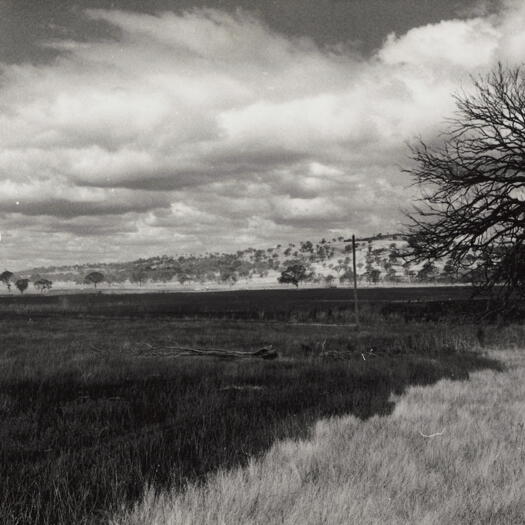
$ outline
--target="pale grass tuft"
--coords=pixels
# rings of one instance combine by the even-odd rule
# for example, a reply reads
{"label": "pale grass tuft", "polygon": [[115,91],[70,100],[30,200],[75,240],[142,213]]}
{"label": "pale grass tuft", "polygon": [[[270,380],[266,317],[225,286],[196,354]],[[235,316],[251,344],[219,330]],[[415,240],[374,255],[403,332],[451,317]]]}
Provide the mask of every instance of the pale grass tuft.
{"label": "pale grass tuft", "polygon": [[[404,395],[392,399],[396,404],[393,414],[383,417],[375,416],[364,422],[352,416],[340,417],[318,421],[309,440],[277,442],[261,459],[251,461],[247,467],[211,475],[203,486],[190,485],[182,493],[165,493],[155,497],[151,489],[134,509],[113,520],[113,524],[189,525],[234,524],[248,525],[281,523],[289,525],[304,524],[512,524],[523,523],[525,513],[525,351],[496,351],[492,356],[505,362],[509,366],[506,372],[483,371],[471,374],[470,381],[443,380],[431,387],[410,387]],[[419,435],[436,433],[447,430],[431,440]]]}

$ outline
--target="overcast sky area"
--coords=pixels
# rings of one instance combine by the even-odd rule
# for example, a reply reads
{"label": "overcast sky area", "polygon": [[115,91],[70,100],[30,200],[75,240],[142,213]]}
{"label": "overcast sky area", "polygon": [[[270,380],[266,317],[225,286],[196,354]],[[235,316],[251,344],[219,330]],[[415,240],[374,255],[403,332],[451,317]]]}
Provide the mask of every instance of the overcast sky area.
{"label": "overcast sky area", "polygon": [[355,233],[361,235],[399,231],[414,194],[401,168],[408,165],[407,144],[420,135],[428,142],[435,141],[454,108],[451,94],[470,86],[470,76],[486,73],[500,61],[511,66],[525,61],[525,1],[431,0],[156,0],[0,1],[0,266],[15,270],[42,265],[102,261],[123,261],[156,255],[226,251]]}

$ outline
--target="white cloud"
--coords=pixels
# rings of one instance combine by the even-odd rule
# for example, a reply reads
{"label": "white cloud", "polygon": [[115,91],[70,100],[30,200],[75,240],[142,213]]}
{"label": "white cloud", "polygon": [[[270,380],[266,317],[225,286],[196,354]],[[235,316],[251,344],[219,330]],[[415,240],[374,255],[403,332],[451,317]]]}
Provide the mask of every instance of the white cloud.
{"label": "white cloud", "polygon": [[[104,10],[89,11],[86,16],[112,25],[120,31],[114,39],[88,43],[64,42],[48,43],[62,52],[53,63],[35,66],[27,64],[1,66],[0,88],[0,214],[20,239],[24,232],[36,252],[46,249],[34,221],[66,242],[68,249],[106,245],[108,257],[128,258],[142,254],[141,249],[160,252],[222,247],[233,247],[246,240],[258,244],[287,239],[322,236],[330,229],[364,232],[393,229],[401,217],[398,207],[407,205],[406,181],[397,167],[406,160],[406,141],[420,134],[432,138],[453,108],[451,93],[469,83],[469,75],[488,70],[499,60],[515,64],[525,60],[525,8],[521,2],[509,2],[501,13],[413,28],[406,35],[388,35],[382,48],[370,60],[357,57],[341,46],[338,51],[321,49],[311,40],[281,36],[244,11],[233,15],[209,9],[180,14],[164,13],[157,16]],[[9,246],[11,260],[23,259],[27,253],[13,241]],[[53,256],[68,258],[67,252]]]}
{"label": "white cloud", "polygon": [[387,64],[410,64],[420,66],[443,67],[456,67],[470,69],[477,67],[483,67],[492,62],[498,47],[498,42],[501,35],[498,29],[491,24],[490,20],[476,18],[469,20],[453,20],[443,21],[438,24],[415,28],[398,39],[393,33],[389,35],[385,44],[379,53],[380,59]]}

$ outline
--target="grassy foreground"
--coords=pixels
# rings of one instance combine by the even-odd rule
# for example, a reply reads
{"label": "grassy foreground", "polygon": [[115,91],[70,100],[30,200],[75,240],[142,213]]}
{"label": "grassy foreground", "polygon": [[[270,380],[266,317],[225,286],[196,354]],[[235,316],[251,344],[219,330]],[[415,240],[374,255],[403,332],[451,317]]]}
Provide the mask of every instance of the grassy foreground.
{"label": "grassy foreground", "polygon": [[[388,422],[396,403],[394,399],[416,385],[432,385],[444,379],[460,382],[479,370],[501,370],[501,362],[472,349],[496,344],[524,346],[525,326],[516,323],[501,331],[492,326],[481,327],[461,317],[462,299],[409,302],[416,292],[404,290],[408,300],[395,300],[388,289],[362,307],[360,330],[344,322],[351,318],[348,299],[331,290],[297,293],[212,294],[140,298],[116,296],[60,297],[51,305],[46,297],[24,297],[0,310],[0,523],[8,525],[65,525],[102,524],[157,495],[182,494],[207,485],[216,473],[255,468],[276,443],[289,441],[292,451],[306,439],[318,420],[350,415],[368,447],[376,437],[372,421]],[[247,359],[175,358],[148,350],[146,344],[157,346],[182,345],[248,351],[272,344],[279,352],[278,360]],[[258,516],[265,523],[267,511],[257,508],[265,493],[244,509],[247,495],[242,490],[235,494],[242,515],[226,515],[224,523],[242,523]],[[210,516],[188,513],[172,519],[194,523],[221,522],[210,501]],[[325,491],[323,477],[314,468],[301,483],[319,482],[318,491]],[[384,442],[374,445],[378,457],[388,466],[391,452]],[[137,510],[139,522],[148,523],[156,518]],[[303,493],[288,491],[288,505]],[[285,505],[283,519],[296,520]],[[278,523],[280,518],[270,512],[269,517]],[[271,497],[267,504],[279,509]],[[378,483],[384,483],[383,475],[377,475]],[[145,505],[154,512],[157,504]],[[224,505],[231,499],[225,494]]]}
{"label": "grassy foreground", "polygon": [[[472,371],[498,368],[498,362],[469,351],[477,341],[490,340],[491,332],[484,335],[464,325],[404,323],[382,320],[356,331],[347,326],[207,320],[85,318],[58,316],[0,320],[0,522],[4,524],[59,525],[104,523],[124,505],[132,505],[143,498],[147,486],[158,492],[183,489],[187,484],[202,483],[214,472],[248,465],[252,458],[263,456],[277,440],[305,438],[313,424],[321,418],[350,414],[363,420],[392,412],[391,394],[400,394],[412,385],[433,384],[443,378],[467,379]],[[164,358],[153,355],[137,355],[133,348],[142,342],[247,349],[273,344],[282,356],[274,361],[253,360],[227,361]],[[512,336],[523,340],[522,330]]]}
{"label": "grassy foreground", "polygon": [[327,418],[316,423],[308,440],[280,440],[260,459],[251,459],[245,467],[213,473],[203,485],[191,484],[182,492],[169,491],[156,495],[151,489],[133,511],[114,517],[113,525],[152,524],[194,525],[199,524],[346,524],[350,523],[371,524],[522,524],[525,514],[525,350],[515,349],[489,352],[491,357],[506,363],[506,371],[485,370],[472,373],[468,381],[442,380],[432,386],[413,386],[400,396],[394,396],[395,408],[391,414],[375,415],[364,421],[352,415]]}

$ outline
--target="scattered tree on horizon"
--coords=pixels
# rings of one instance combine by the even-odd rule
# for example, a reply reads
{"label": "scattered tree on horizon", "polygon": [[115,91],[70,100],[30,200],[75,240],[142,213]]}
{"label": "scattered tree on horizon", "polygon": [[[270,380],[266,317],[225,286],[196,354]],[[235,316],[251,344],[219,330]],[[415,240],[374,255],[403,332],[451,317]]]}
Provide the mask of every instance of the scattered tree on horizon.
{"label": "scattered tree on horizon", "polygon": [[141,268],[137,268],[131,272],[129,279],[131,283],[135,283],[139,285],[141,288],[143,284],[146,280],[147,276],[147,274],[145,270]]}
{"label": "scattered tree on horizon", "polygon": [[226,267],[225,268],[221,268],[220,273],[220,278],[221,282],[228,283],[231,287],[237,280],[237,275],[234,269]]}
{"label": "scattered tree on horizon", "polygon": [[431,261],[426,261],[418,272],[416,276],[418,281],[422,283],[430,282],[434,282],[437,277],[437,269],[435,264]]}
{"label": "scattered tree on horizon", "polygon": [[331,274],[329,274],[324,277],[324,280],[326,284],[326,286],[330,287],[334,286],[335,276]]}
{"label": "scattered tree on horizon", "polygon": [[307,272],[307,268],[302,264],[296,263],[287,266],[282,272],[277,281],[282,284],[293,284],[298,288],[300,282],[308,279],[309,275]]}
{"label": "scattered tree on horizon", "polygon": [[29,279],[25,278],[20,278],[22,279],[17,279],[15,283],[16,288],[20,291],[21,294],[25,293],[24,292],[28,287],[29,283]]}
{"label": "scattered tree on horizon", "polygon": [[[179,281],[181,284],[213,282],[235,284],[242,280],[268,276],[271,271],[281,274],[282,270],[294,264],[303,265],[310,273],[303,281],[313,282],[313,270],[318,271],[318,283],[326,283],[325,276],[331,273],[340,284],[354,279],[351,269],[351,257],[344,250],[346,245],[336,246],[335,251],[329,241],[322,245],[314,245],[309,241],[301,242],[301,248],[297,256],[285,257],[283,251],[268,256],[266,250],[250,248],[232,253],[209,253],[205,255],[157,256],[139,259],[134,261],[101,265],[96,263],[70,265],[58,267],[35,268],[29,279],[35,288],[43,292],[51,288],[52,280],[49,285],[40,286],[39,281],[44,277],[62,281],[70,281],[80,284],[93,284],[96,289],[101,281],[93,282],[86,274],[99,273],[98,268],[103,269],[103,281],[107,283],[136,282],[142,286],[146,281],[159,282]],[[409,271],[410,261],[405,261],[405,238],[402,238],[403,244],[394,248],[394,242],[387,247],[371,242],[359,242],[358,247],[357,277],[359,281],[374,283],[382,281],[415,281],[422,264],[414,264],[413,270]],[[473,256],[469,261],[469,270],[458,269],[455,282],[469,282],[473,279],[479,281],[479,272],[475,272],[473,267],[478,261]],[[434,280],[444,283],[453,282],[443,266],[447,262],[447,258],[438,263]],[[13,284],[17,277],[13,277],[10,282]]]}
{"label": "scattered tree on horizon", "polygon": [[42,293],[51,289],[53,284],[50,280],[43,278],[41,278],[33,282],[33,286]]}
{"label": "scattered tree on horizon", "polygon": [[[448,258],[455,267],[468,270],[478,279],[477,285],[499,299],[501,308],[511,307],[514,299],[525,296],[525,76],[522,68],[506,68],[500,64],[496,70],[483,77],[474,80],[474,91],[470,94],[464,93],[455,96],[456,114],[440,145],[432,146],[422,142],[411,148],[414,167],[406,170],[422,188],[423,197],[420,204],[409,217],[412,221],[409,228],[411,255],[415,260],[435,260]],[[469,255],[476,259],[476,268],[470,268],[468,264]]]}
{"label": "scattered tree on horizon", "polygon": [[340,275],[339,280],[341,283],[348,282],[352,282],[354,277],[354,274],[352,268],[348,268]]}
{"label": "scattered tree on horizon", "polygon": [[458,279],[458,270],[456,266],[454,265],[453,261],[449,259],[445,264],[443,268],[442,277],[445,282],[456,282]]}
{"label": "scattered tree on horizon", "polygon": [[0,274],[0,282],[3,282],[6,287],[7,287],[10,292],[11,290],[11,283],[14,276],[15,275],[11,272],[7,270],[6,270]]}
{"label": "scattered tree on horizon", "polygon": [[368,282],[371,283],[376,284],[380,281],[381,275],[381,273],[379,269],[371,267],[366,273],[366,277]]}
{"label": "scattered tree on horizon", "polygon": [[100,272],[96,271],[94,271],[85,276],[84,281],[85,283],[89,284],[93,284],[95,289],[97,288],[97,284],[104,281],[105,279],[104,275]]}

